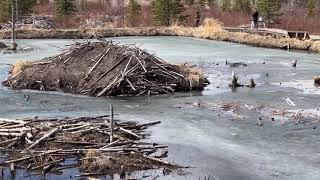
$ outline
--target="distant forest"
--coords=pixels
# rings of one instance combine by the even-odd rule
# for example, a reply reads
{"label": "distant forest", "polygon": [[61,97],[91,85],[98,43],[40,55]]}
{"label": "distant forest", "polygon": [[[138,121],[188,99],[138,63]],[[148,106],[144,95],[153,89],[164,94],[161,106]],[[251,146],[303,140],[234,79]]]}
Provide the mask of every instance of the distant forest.
{"label": "distant forest", "polygon": [[245,26],[250,24],[251,16],[254,10],[258,11],[260,16],[264,21],[268,27],[273,27],[291,30],[305,30],[314,33],[320,33],[320,0],[0,0],[0,23],[7,23],[11,16],[11,1],[17,2],[18,10],[18,18],[20,21],[31,16],[47,16],[53,19],[57,27],[66,28],[75,28],[86,25],[105,24],[114,27],[157,26],[166,26],[175,25],[194,26],[196,18],[200,18],[200,22],[207,18],[214,18],[219,20],[226,26]]}

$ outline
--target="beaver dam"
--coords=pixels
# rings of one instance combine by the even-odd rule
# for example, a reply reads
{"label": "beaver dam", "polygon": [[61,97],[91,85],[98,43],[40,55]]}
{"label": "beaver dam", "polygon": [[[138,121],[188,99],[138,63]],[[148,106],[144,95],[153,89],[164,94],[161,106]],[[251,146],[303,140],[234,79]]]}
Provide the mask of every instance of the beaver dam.
{"label": "beaver dam", "polygon": [[137,95],[135,96],[146,95],[168,94],[177,91],[202,90],[209,83],[200,70],[183,65],[172,65],[153,55],[134,46],[118,45],[111,41],[100,40],[99,42],[92,42],[88,41],[81,43],[75,43],[63,53],[53,57],[46,58],[40,61],[32,63],[30,62],[20,62],[13,66],[11,73],[11,77],[2,84],[17,89],[29,89],[51,91],[60,91],[93,96]]}
{"label": "beaver dam", "polygon": [[[10,171],[14,172],[16,168],[22,168],[31,175],[51,173],[58,173],[65,169],[74,168],[79,168],[80,172],[80,176],[86,176],[108,174],[123,174],[139,170],[160,169],[158,168],[172,171],[181,168],[177,165],[163,160],[168,154],[167,146],[155,143],[142,142],[148,135],[145,131],[148,127],[161,122],[155,122],[144,124],[139,124],[132,122],[125,122],[115,121],[109,116],[100,116],[98,117],[85,117],[54,119],[29,118],[13,120],[7,119],[0,119],[1,126],[0,129],[0,150],[3,156],[0,165],[10,167]],[[70,159],[74,159],[70,165]]]}

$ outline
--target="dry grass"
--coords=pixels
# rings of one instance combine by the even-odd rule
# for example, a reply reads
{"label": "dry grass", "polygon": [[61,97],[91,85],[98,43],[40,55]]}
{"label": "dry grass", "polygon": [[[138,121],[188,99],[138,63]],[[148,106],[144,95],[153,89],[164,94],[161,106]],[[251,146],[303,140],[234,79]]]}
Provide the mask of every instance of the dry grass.
{"label": "dry grass", "polygon": [[102,154],[95,150],[87,150],[85,156],[83,159],[81,165],[82,169],[87,172],[96,172],[98,173],[107,171],[112,167],[112,163],[110,160],[110,158]]}
{"label": "dry grass", "polygon": [[[48,30],[36,30],[22,29],[18,30],[18,38],[22,38],[26,39],[33,38],[59,38],[57,39],[66,38],[80,38],[89,37],[87,38],[102,37],[127,36],[176,36],[195,37],[214,40],[219,40],[244,44],[261,47],[274,48],[281,48],[287,45],[290,45],[292,49],[320,52],[320,41],[304,40],[306,41],[288,38],[279,38],[268,36],[263,36],[255,34],[236,32],[230,32],[223,29],[223,23],[222,23],[215,19],[207,18],[204,21],[202,26],[198,27],[184,27],[176,23],[169,27],[135,27],[115,28],[117,27],[115,23],[104,23],[102,26],[94,28],[89,26],[84,26],[78,29],[65,29],[63,30],[59,29],[50,31]],[[5,31],[0,31],[0,38],[10,38],[10,31],[3,30]]]}
{"label": "dry grass", "polygon": [[215,19],[210,18],[206,18],[204,21],[202,26],[199,27],[202,29],[203,34],[208,34],[224,31],[223,29],[223,25],[222,23]]}
{"label": "dry grass", "polygon": [[320,53],[320,41],[318,40],[319,41],[315,41],[310,48],[310,50]]}
{"label": "dry grass", "polygon": [[181,36],[197,37],[206,39],[219,40],[238,43],[251,45],[260,47],[275,48],[280,48],[285,46],[289,44],[292,49],[303,50],[310,50],[320,52],[320,41],[302,40],[295,39],[289,38],[277,38],[269,36],[263,36],[255,34],[244,33],[240,32],[229,32],[223,29],[223,24],[217,20],[212,18],[208,18],[204,20],[203,25],[197,28],[184,27],[175,25],[171,26],[170,30],[174,32],[176,35]]}
{"label": "dry grass", "polygon": [[29,65],[33,62],[29,61],[25,61],[22,60],[18,61],[12,66],[11,72],[11,76],[15,76],[16,75],[21,71],[22,71],[25,65]]}

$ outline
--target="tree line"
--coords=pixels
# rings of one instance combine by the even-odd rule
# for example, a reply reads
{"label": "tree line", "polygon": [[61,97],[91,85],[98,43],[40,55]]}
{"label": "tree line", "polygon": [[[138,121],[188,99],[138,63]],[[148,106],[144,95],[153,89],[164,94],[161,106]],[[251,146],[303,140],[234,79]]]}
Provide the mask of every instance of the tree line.
{"label": "tree line", "polygon": [[[185,10],[186,8],[190,8],[194,10],[202,12],[212,8],[213,7],[218,7],[227,12],[241,12],[246,13],[249,15],[255,10],[259,12],[260,16],[264,18],[268,22],[276,21],[278,17],[282,15],[282,10],[283,8],[294,10],[301,7],[305,8],[305,16],[315,16],[320,14],[320,0],[151,0],[152,19],[154,25],[167,26],[177,23],[182,24],[186,21]],[[59,17],[72,14],[79,10],[84,10],[86,0],[81,0],[81,6],[77,8],[74,4],[74,0],[54,0],[55,16]],[[134,26],[137,21],[139,21],[139,16],[141,12],[141,6],[138,0],[129,0],[126,9],[125,17],[127,26]],[[16,0],[18,7],[18,13],[20,17],[28,16],[33,12],[33,8],[36,4],[38,0]],[[11,14],[11,0],[0,0],[0,22],[5,23],[9,21]]]}

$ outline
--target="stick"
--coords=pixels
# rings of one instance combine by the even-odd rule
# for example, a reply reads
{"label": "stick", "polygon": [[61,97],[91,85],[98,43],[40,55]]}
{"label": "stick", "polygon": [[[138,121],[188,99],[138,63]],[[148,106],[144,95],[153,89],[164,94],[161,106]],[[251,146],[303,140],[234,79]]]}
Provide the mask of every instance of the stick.
{"label": "stick", "polygon": [[[107,74],[121,63],[125,58],[124,58],[118,62],[108,70],[104,73],[96,80],[91,84],[89,88],[90,88],[100,80]],[[80,92],[82,91],[81,89]]]}
{"label": "stick", "polygon": [[89,71],[86,76],[86,77],[90,75],[91,73],[103,59],[107,54],[110,50],[112,48],[108,48],[107,50],[99,59],[95,64]]}
{"label": "stick", "polygon": [[85,124],[83,125],[71,128],[65,129],[62,130],[64,131],[73,131],[85,128],[91,126],[90,124]]}
{"label": "stick", "polygon": [[160,162],[158,163],[164,164],[168,166],[177,166],[177,165],[170,163],[161,159],[156,158],[144,155],[142,156],[153,161]]}
{"label": "stick", "polygon": [[127,77],[126,80],[130,86],[131,86],[132,90],[136,91],[136,89],[133,85],[129,80]]}
{"label": "stick", "polygon": [[119,131],[120,130],[133,136],[137,137],[138,139],[142,139],[142,137],[136,134],[129,130],[125,129],[121,127],[119,127]]}
{"label": "stick", "polygon": [[17,137],[15,138],[4,141],[0,142],[0,145],[3,144],[7,143],[12,142],[18,139]]}
{"label": "stick", "polygon": [[28,150],[39,144],[41,142],[49,137],[54,134],[61,130],[61,129],[62,128],[59,127],[55,128],[48,133],[46,134],[35,142],[35,143],[31,145],[27,148],[25,149]]}
{"label": "stick", "polygon": [[140,124],[135,127],[137,127],[141,128],[141,127],[154,125],[162,123],[160,122],[162,121],[158,121],[149,123],[141,124]]}
{"label": "stick", "polygon": [[113,134],[114,132],[113,133],[114,128],[113,117],[114,116],[113,113],[114,113],[113,110],[113,106],[114,105],[110,104],[110,130],[111,128],[110,133],[110,143],[114,142],[113,141]]}
{"label": "stick", "polygon": [[29,171],[41,168],[45,166],[47,166],[53,164],[59,163],[63,161],[64,161],[64,159],[61,159],[57,160],[47,163],[34,167],[28,170],[31,170]]}
{"label": "stick", "polygon": [[0,136],[12,136],[19,137],[23,135],[25,133],[20,133],[6,132],[0,132]]}
{"label": "stick", "polygon": [[19,120],[14,120],[8,119],[0,118],[0,122],[14,123],[21,124],[26,124],[27,122]]}
{"label": "stick", "polygon": [[105,148],[111,147],[116,144],[121,140],[119,139],[115,141],[110,143],[107,145],[100,148],[101,149],[107,149]]}

